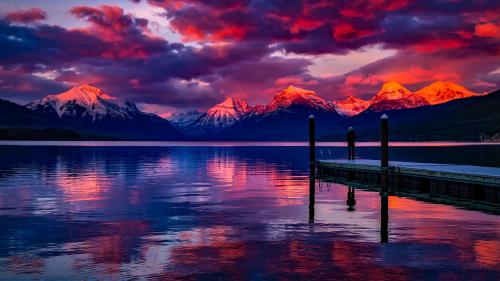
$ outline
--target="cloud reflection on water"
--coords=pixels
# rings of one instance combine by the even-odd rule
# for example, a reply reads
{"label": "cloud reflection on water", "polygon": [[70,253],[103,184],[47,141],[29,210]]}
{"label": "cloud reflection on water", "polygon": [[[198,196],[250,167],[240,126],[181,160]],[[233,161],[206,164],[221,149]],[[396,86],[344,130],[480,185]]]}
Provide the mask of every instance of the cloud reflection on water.
{"label": "cloud reflection on water", "polygon": [[32,153],[37,149],[28,147],[24,153],[11,148],[8,163],[1,164],[0,199],[0,278],[13,280],[28,276],[32,278],[76,278],[80,276],[111,277],[122,279],[145,276],[155,279],[244,279],[347,278],[407,280],[422,277],[463,279],[471,276],[490,277],[497,275],[500,257],[498,218],[491,215],[391,196],[389,200],[389,244],[380,244],[380,198],[377,192],[356,190],[356,211],[347,211],[347,187],[339,184],[317,186],[316,214],[314,225],[308,222],[308,187],[306,154],[299,148],[102,148],[48,148],[42,153]]}

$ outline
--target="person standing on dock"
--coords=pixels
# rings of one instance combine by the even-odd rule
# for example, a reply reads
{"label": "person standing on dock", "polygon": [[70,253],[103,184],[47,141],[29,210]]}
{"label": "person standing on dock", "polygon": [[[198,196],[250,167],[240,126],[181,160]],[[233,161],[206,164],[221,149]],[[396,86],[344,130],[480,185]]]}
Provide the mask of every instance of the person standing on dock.
{"label": "person standing on dock", "polygon": [[355,156],[355,144],[356,134],[353,128],[354,127],[349,127],[348,130],[347,134],[348,152],[348,160],[354,160]]}

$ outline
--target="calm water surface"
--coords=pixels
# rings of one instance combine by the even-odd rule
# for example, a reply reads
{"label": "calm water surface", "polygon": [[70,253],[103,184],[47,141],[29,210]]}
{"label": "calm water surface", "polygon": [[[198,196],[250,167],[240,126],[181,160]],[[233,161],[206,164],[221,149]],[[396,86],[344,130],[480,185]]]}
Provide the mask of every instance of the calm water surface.
{"label": "calm water surface", "polygon": [[[500,280],[500,221],[498,216],[394,196],[388,198],[388,243],[380,243],[383,236],[380,195],[376,192],[357,189],[355,210],[350,211],[346,205],[348,186],[337,184],[317,186],[314,222],[310,222],[308,208],[307,148],[294,146],[283,147],[179,146],[116,147],[98,146],[0,146],[0,280],[7,280],[176,280],[292,280],[303,279],[442,280]],[[398,160],[500,166],[500,146],[469,146],[396,147],[391,150],[391,159]],[[320,147],[318,157],[341,157],[346,153],[342,147]],[[361,157],[377,159],[378,148],[364,147],[358,149]]]}

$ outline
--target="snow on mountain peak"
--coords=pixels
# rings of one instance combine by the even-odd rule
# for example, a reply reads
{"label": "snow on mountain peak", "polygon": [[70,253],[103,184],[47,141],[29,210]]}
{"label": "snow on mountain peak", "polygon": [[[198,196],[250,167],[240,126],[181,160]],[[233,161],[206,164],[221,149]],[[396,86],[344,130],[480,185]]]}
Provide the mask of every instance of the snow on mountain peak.
{"label": "snow on mountain peak", "polygon": [[376,103],[381,101],[384,100],[395,100],[405,98],[410,95],[412,95],[412,92],[400,84],[394,81],[390,81],[385,83],[384,83],[381,89],[372,100],[372,103]]}
{"label": "snow on mountain peak", "polygon": [[370,102],[369,110],[378,112],[383,111],[400,109],[411,108],[427,105],[429,104],[426,99],[420,96],[413,93],[409,90],[400,84],[394,81],[390,81],[383,84],[381,90],[374,96]]}
{"label": "snow on mountain peak", "polygon": [[234,97],[228,97],[222,102],[214,106],[208,110],[191,124],[196,127],[216,127],[221,128],[229,126],[233,124],[239,120],[247,114],[251,109],[246,102],[238,98]]}
{"label": "snow on mountain peak", "polygon": [[288,96],[305,95],[315,95],[317,94],[313,91],[307,90],[302,88],[296,87],[292,85],[289,85],[286,89],[281,92],[281,94],[288,95]]}
{"label": "snow on mountain peak", "polygon": [[218,104],[211,108],[206,112],[210,114],[211,115],[233,115],[238,116],[247,112],[249,107],[247,103],[246,102],[235,97],[227,97],[223,102]]}
{"label": "snow on mountain peak", "polygon": [[326,101],[320,97],[316,95],[314,91],[304,89],[291,85],[276,95],[274,97],[271,103],[266,107],[265,112],[269,112],[274,111],[281,108],[285,108],[289,107],[293,105],[303,105],[326,110],[334,110],[330,104]]}
{"label": "snow on mountain peak", "polygon": [[63,104],[71,101],[87,107],[98,104],[100,101],[98,100],[111,100],[116,99],[108,95],[98,88],[87,84],[82,84],[82,85],[74,87],[67,91],[60,94],[53,95],[49,95],[38,101],[41,103],[54,102],[58,104]]}
{"label": "snow on mountain peak", "polygon": [[174,113],[169,117],[166,119],[169,121],[175,126],[179,128],[180,128],[188,126],[202,115],[204,113],[196,110],[191,111],[182,113]]}
{"label": "snow on mountain peak", "polygon": [[476,94],[459,85],[452,82],[441,81],[437,81],[419,90],[414,93],[426,99],[432,105],[444,103],[456,99],[465,98],[470,97],[476,95]]}
{"label": "snow on mountain peak", "polygon": [[50,95],[45,98],[50,99],[57,99],[62,102],[70,101],[72,100],[89,105],[97,103],[99,99],[110,100],[115,99],[108,95],[98,88],[87,84],[82,84],[82,85],[74,87],[67,91],[63,93],[56,95]]}
{"label": "snow on mountain peak", "polygon": [[109,114],[125,118],[130,111],[138,111],[137,107],[133,103],[129,102],[119,105],[114,102],[115,98],[106,94],[103,90],[88,84],[82,84],[60,94],[53,95],[49,95],[41,99],[35,101],[27,105],[27,108],[34,110],[43,110],[41,111],[53,110],[60,118],[68,116],[91,118],[94,122],[96,118]]}
{"label": "snow on mountain peak", "polygon": [[368,101],[352,96],[350,96],[343,100],[336,100],[332,102],[334,105],[337,112],[342,115],[347,116],[353,116],[358,114],[365,110],[370,104],[370,101]]}

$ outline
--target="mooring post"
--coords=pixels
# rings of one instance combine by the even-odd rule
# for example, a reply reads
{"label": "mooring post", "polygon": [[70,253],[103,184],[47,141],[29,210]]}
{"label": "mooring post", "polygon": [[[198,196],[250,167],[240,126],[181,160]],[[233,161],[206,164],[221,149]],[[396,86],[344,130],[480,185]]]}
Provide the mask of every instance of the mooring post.
{"label": "mooring post", "polygon": [[383,114],[380,119],[381,137],[381,182],[382,192],[388,192],[388,181],[389,147],[389,119],[387,115]]}
{"label": "mooring post", "polygon": [[315,143],[315,117],[311,114],[309,117],[309,170],[310,174],[309,183],[309,220],[312,221],[314,220],[314,216],[315,194],[315,186],[316,166]]}
{"label": "mooring post", "polygon": [[388,123],[389,119],[387,115],[383,114],[380,119],[381,133],[381,167],[388,167],[389,160],[388,151],[389,131],[389,125]]}
{"label": "mooring post", "polygon": [[381,236],[381,243],[388,243],[388,179],[389,153],[389,119],[387,115],[383,114],[380,119],[381,135],[381,226],[380,230]]}

